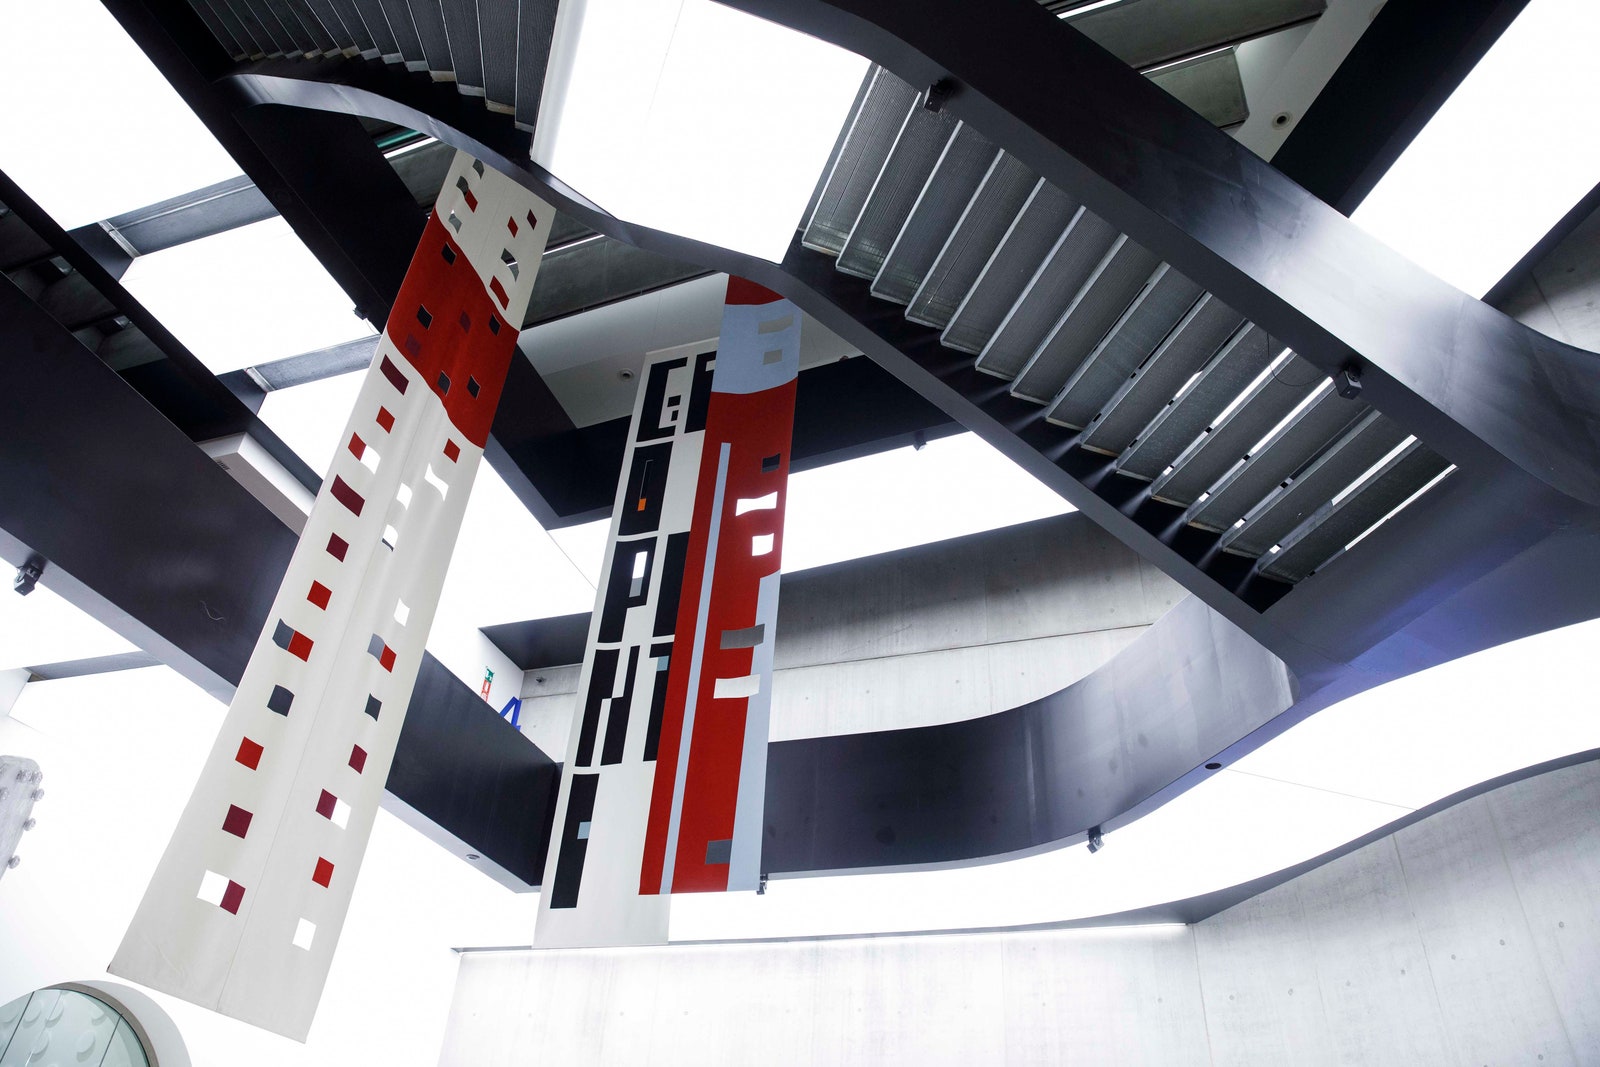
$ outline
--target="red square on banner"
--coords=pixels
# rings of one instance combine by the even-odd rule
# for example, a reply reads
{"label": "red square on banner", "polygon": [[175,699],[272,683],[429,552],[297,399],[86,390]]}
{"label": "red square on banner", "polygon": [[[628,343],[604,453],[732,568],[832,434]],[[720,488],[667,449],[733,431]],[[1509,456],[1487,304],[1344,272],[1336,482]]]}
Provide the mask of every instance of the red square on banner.
{"label": "red square on banner", "polygon": [[295,631],[287,649],[292,655],[307,661],[314,644],[311,639],[302,633]]}
{"label": "red square on banner", "polygon": [[244,887],[238,883],[230,880],[220,902],[220,907],[233,914],[237,914],[244,894]]}
{"label": "red square on banner", "polygon": [[386,645],[378,658],[380,663],[384,670],[392,672],[396,659],[396,652],[390,647]]}
{"label": "red square on banner", "polygon": [[236,757],[237,762],[253,770],[257,769],[260,758],[264,751],[263,746],[244,736],[241,740]]}
{"label": "red square on banner", "polygon": [[447,459],[454,463],[458,460],[460,453],[460,449],[457,443],[450,439],[444,447],[443,452]]}
{"label": "red square on banner", "polygon": [[388,411],[386,407],[380,407],[380,410],[376,418],[376,422],[386,433],[392,431],[395,420],[393,414]]}
{"label": "red square on banner", "polygon": [[349,765],[358,773],[362,773],[367,757],[367,753],[360,745],[353,745],[351,754],[349,758]]}
{"label": "red square on banner", "polygon": [[319,857],[316,864],[312,878],[313,881],[325,887],[329,886],[334,868],[333,864],[324,858]]}
{"label": "red square on banner", "polygon": [[326,609],[331,596],[331,590],[319,582],[313,581],[307,596],[308,601],[312,603],[320,609]]}

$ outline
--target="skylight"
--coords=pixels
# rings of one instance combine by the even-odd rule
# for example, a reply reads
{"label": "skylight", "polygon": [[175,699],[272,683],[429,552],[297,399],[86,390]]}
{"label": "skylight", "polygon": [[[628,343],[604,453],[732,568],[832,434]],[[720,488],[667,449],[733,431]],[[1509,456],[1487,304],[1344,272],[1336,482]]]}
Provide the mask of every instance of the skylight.
{"label": "skylight", "polygon": [[782,259],[867,68],[867,60],[808,36],[706,0],[591,0],[560,6],[533,159],[616,217],[776,261]]}
{"label": "skylight", "polygon": [[1594,116],[1600,112],[1600,78],[1595,77],[1593,48],[1600,35],[1600,6],[1589,0],[1532,0],[1391,168],[1351,218],[1363,228],[1440,277],[1476,297],[1486,293],[1600,180],[1600,139],[1593,135]]}
{"label": "skylight", "polygon": [[[371,326],[354,315],[349,298],[281,217],[276,217],[136,258],[123,279],[123,285],[214,373],[223,373],[376,334]],[[344,412],[334,420],[342,426]]]}
{"label": "skylight", "polygon": [[0,71],[0,167],[66,229],[88,224],[236,176],[240,168],[97,0],[52,0],[47,3],[5,4],[3,22],[8,47]]}

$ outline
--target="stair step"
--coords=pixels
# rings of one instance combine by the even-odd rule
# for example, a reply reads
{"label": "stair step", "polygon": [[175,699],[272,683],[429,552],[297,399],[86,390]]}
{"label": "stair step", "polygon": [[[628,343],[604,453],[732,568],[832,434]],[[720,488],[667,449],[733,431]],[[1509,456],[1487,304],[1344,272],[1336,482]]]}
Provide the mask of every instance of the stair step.
{"label": "stair step", "polygon": [[454,80],[455,67],[440,0],[407,0],[413,25],[416,30],[427,65],[426,69],[438,80]]}
{"label": "stair step", "polygon": [[1149,358],[1125,380],[1090,423],[1080,442],[1080,446],[1111,455],[1121,454],[1190,380],[1244,324],[1244,318],[1213,295],[1205,292]]}
{"label": "stair step", "polygon": [[1084,208],[1080,208],[987,343],[976,362],[978,370],[1013,380],[1028,363],[1121,236],[1117,229]]}
{"label": "stair step", "polygon": [[518,12],[516,3],[490,2],[479,6],[480,49],[483,67],[485,101],[491,110],[514,115],[517,74],[516,60],[518,25]]}
{"label": "stair step", "polygon": [[919,105],[912,108],[837,259],[836,267],[840,271],[871,280],[878,274],[890,249],[928,183],[936,165],[956,133],[957,121],[947,111],[933,112]]}
{"label": "stair step", "polygon": [[1218,533],[1234,527],[1269,495],[1301,469],[1306,468],[1370,409],[1365,403],[1341,398],[1326,381],[1314,400],[1273,433],[1270,438],[1209,489],[1205,500],[1192,506],[1185,519],[1192,525]]}
{"label": "stair step", "polygon": [[1038,175],[1008,153],[999,152],[906,309],[907,319],[944,330],[991,258],[1039,182]]}
{"label": "stair step", "polygon": [[1294,354],[1251,385],[1246,397],[1172,462],[1172,470],[1154,479],[1150,490],[1156,498],[1187,507],[1197,500],[1291,412],[1328,379],[1317,367]]}
{"label": "stair step", "polygon": [[802,235],[803,246],[835,256],[841,252],[892,149],[896,137],[917,102],[918,91],[881,68],[873,68],[864,101],[851,118],[843,144],[823,184],[823,188]]}
{"label": "stair step", "polygon": [[1448,462],[1418,441],[1414,441],[1351,493],[1320,508],[1310,519],[1283,541],[1279,553],[1262,557],[1261,574],[1297,583],[1328,564],[1350,544],[1448,468]]}
{"label": "stair step", "polygon": [[1040,403],[1049,403],[1149,286],[1160,263],[1158,256],[1120,234],[1015,380],[1012,391],[1014,395]]}
{"label": "stair step", "polygon": [[1194,306],[1203,293],[1200,287],[1164,263],[1158,266],[1145,288],[1057,394],[1047,413],[1047,420],[1075,430],[1087,427],[1140,366],[1146,362]]}
{"label": "stair step", "polygon": [[395,35],[391,28],[381,0],[353,0],[379,52],[379,58],[388,63],[398,63],[403,61]]}
{"label": "stair step", "polygon": [[428,69],[427,61],[417,29],[414,23],[406,0],[379,0],[398,48],[406,69],[420,72]]}
{"label": "stair step", "polygon": [[469,95],[482,96],[484,89],[484,77],[477,6],[476,0],[442,0],[441,7],[458,89]]}
{"label": "stair step", "polygon": [[1120,472],[1153,482],[1272,361],[1280,351],[1263,328],[1248,323],[1231,338],[1119,456],[1116,466]]}
{"label": "stair step", "polygon": [[1369,410],[1344,435],[1287,485],[1277,489],[1251,511],[1242,526],[1235,526],[1225,534],[1220,544],[1224,550],[1253,557],[1263,556],[1311,515],[1381,460],[1408,436],[1400,427],[1379,413]]}
{"label": "stair step", "polygon": [[938,256],[953,235],[984,178],[996,161],[998,148],[967,124],[959,124],[889,251],[871,287],[872,295],[906,305],[916,294]]}
{"label": "stair step", "polygon": [[555,29],[557,3],[553,0],[520,0],[518,7],[517,70],[514,116],[517,126],[531,132],[536,125],[543,93],[545,77]]}

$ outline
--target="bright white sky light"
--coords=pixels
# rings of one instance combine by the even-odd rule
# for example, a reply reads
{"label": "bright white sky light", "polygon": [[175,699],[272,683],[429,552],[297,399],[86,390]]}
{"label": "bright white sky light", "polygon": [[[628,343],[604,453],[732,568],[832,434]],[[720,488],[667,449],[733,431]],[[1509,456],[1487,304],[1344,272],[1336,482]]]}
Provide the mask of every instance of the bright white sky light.
{"label": "bright white sky light", "polygon": [[[136,258],[123,279],[123,285],[212,371],[218,374],[377,334],[370,325],[353,314],[351,301],[281,217],[276,217]],[[333,420],[342,427],[344,414]]]}
{"label": "bright white sky light", "polygon": [[533,159],[616,217],[778,261],[787,248],[867,68],[866,60],[826,43],[707,0],[590,0],[560,7],[542,113],[532,151]]}
{"label": "bright white sky light", "polygon": [[1420,265],[1475,297],[1485,293],[1600,180],[1600,138],[1595,131],[1595,116],[1600,114],[1600,76],[1596,75],[1594,49],[1600,38],[1600,5],[1591,0],[1532,0],[1352,215],[1355,222]]}
{"label": "bright white sky light", "polygon": [[9,43],[0,66],[0,167],[65,228],[71,229],[176,196],[239,175],[240,169],[98,0],[0,0],[0,36]]}

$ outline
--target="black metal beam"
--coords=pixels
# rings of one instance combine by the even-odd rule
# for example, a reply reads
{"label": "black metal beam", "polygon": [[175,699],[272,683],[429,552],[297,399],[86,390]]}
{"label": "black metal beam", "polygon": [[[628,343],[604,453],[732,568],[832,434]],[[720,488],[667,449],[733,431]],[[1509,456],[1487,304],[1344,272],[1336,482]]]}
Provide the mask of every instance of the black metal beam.
{"label": "black metal beam", "polygon": [[[8,384],[0,402],[0,557],[15,566],[35,552],[48,561],[45,584],[225,700],[249,660],[297,537],[123,381],[5,278],[0,277],[0,370]],[[425,657],[387,786],[392,794],[447,836],[491,861],[523,886],[536,883],[542,870],[541,826],[549,820],[559,768],[433,658]]]}
{"label": "black metal beam", "polygon": [[1529,0],[1388,0],[1274,156],[1273,165],[1317,197],[1347,216],[1355,209],[1522,9]]}

